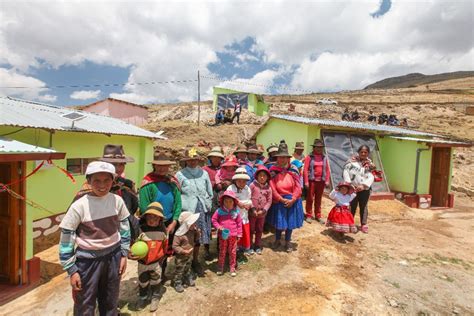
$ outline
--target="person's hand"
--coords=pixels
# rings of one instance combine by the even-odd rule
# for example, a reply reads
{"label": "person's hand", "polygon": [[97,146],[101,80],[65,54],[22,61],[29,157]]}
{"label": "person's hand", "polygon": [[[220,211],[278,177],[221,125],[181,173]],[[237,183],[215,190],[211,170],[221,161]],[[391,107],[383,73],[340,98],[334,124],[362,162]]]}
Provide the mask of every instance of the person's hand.
{"label": "person's hand", "polygon": [[135,260],[135,261],[140,259],[140,258],[139,256],[135,256],[130,252],[129,251],[128,256],[127,258],[131,260]]}
{"label": "person's hand", "polygon": [[119,274],[121,278],[124,274],[126,270],[127,264],[127,258],[125,257],[121,257],[120,261]]}
{"label": "person's hand", "polygon": [[166,230],[168,234],[172,234],[174,231],[176,227],[177,223],[174,219],[172,222],[172,223],[167,226]]}
{"label": "person's hand", "polygon": [[293,206],[293,205],[296,201],[296,199],[291,199],[293,200],[289,200],[288,207],[288,208],[292,206]]}
{"label": "person's hand", "polygon": [[185,250],[185,254],[188,255],[189,255],[193,252],[194,248],[189,248],[191,249]]}
{"label": "person's hand", "polygon": [[78,272],[76,272],[70,276],[70,283],[74,291],[81,291],[82,289],[81,277],[80,276]]}
{"label": "person's hand", "polygon": [[307,190],[309,187],[309,183],[304,183],[304,186]]}

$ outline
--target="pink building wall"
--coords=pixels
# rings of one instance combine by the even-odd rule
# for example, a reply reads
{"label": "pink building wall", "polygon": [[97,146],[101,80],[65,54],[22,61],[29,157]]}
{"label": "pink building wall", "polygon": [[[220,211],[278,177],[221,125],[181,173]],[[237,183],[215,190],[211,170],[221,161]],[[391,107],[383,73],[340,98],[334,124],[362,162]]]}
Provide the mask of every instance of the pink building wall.
{"label": "pink building wall", "polygon": [[141,126],[146,124],[148,115],[148,111],[147,108],[124,101],[108,98],[109,99],[102,100],[87,106],[82,109],[84,111],[99,114],[116,118],[127,122],[134,125]]}

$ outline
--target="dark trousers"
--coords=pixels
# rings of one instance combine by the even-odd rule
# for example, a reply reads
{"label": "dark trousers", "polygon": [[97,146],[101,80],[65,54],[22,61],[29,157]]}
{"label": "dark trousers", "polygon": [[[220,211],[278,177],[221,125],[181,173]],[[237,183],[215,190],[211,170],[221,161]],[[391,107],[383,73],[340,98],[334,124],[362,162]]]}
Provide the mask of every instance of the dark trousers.
{"label": "dark trousers", "polygon": [[321,218],[321,202],[325,187],[325,181],[309,181],[309,185],[306,197],[306,212],[305,216],[308,218],[313,218],[313,203],[314,205],[314,212],[316,220]]}
{"label": "dark trousers", "polygon": [[370,188],[369,190],[365,190],[355,193],[357,194],[355,198],[351,201],[350,206],[352,215],[355,217],[357,206],[359,206],[360,212],[360,219],[361,225],[365,225],[367,224],[368,212],[368,203],[370,196],[371,192]]}
{"label": "dark trousers", "polygon": [[98,308],[101,316],[116,316],[118,312],[117,313],[120,280],[119,271],[121,256],[120,247],[108,255],[98,258],[91,259],[77,258],[76,263],[81,279],[82,287],[82,291],[73,291],[74,307],[74,315],[87,316],[91,316],[95,315],[96,302],[98,302]]}
{"label": "dark trousers", "polygon": [[255,247],[256,248],[261,248],[261,239],[262,237],[265,220],[265,216],[259,217],[251,216],[249,217],[250,227],[250,239],[251,245]]}
{"label": "dark trousers", "polygon": [[191,266],[193,259],[193,254],[186,255],[176,254],[175,257],[175,271],[174,280],[175,284],[177,283],[181,283],[184,277],[187,277],[191,272]]}
{"label": "dark trousers", "polygon": [[240,118],[240,114],[242,113],[238,112],[234,112],[233,116],[232,117],[231,122],[233,123],[235,118],[237,118],[237,122],[239,125]]}
{"label": "dark trousers", "polygon": [[285,230],[275,230],[275,236],[277,241],[281,240],[282,233],[285,232],[285,241],[291,241],[292,231],[291,229],[287,229]]}
{"label": "dark trousers", "polygon": [[[179,227],[179,223],[178,223],[175,228],[174,232],[170,233],[168,236],[168,246],[167,255],[164,259],[162,265],[161,264],[162,272],[161,279],[164,280],[165,280],[165,276],[167,264],[167,258],[171,256],[173,252],[172,247],[174,236],[174,235],[176,231]],[[172,218],[164,222],[165,226],[166,227],[167,227],[172,223],[173,219]]]}

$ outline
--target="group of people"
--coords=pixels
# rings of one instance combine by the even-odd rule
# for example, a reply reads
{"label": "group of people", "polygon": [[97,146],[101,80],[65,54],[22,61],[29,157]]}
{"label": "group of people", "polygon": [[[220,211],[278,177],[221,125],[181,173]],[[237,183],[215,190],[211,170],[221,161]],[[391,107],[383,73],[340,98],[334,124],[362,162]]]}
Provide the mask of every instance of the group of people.
{"label": "group of people", "polygon": [[[377,116],[372,112],[374,111],[369,111],[369,115],[367,117],[367,121],[370,122],[382,125],[399,126],[408,127],[408,121],[406,117],[401,120],[399,120],[396,115],[392,114],[388,115],[383,113]],[[350,113],[347,107],[342,114],[341,119],[345,121],[360,121],[361,117],[356,109]]]}
{"label": "group of people", "polygon": [[242,107],[239,100],[236,100],[234,104],[234,109],[233,114],[230,108],[224,109],[218,109],[215,116],[215,122],[214,124],[215,126],[227,123],[233,124],[235,118],[237,120],[237,124],[241,123],[240,122],[240,116],[242,109]]}
{"label": "group of people", "polygon": [[[177,163],[163,152],[155,152],[152,163],[152,171],[145,175],[137,192],[132,181],[124,177],[126,163],[133,162],[120,145],[106,145],[102,159],[89,163],[86,172],[87,182],[74,199],[60,225],[61,237],[59,252],[61,264],[68,273],[73,290],[75,314],[93,315],[97,300],[100,315],[112,315],[117,313],[119,283],[129,259],[138,261],[138,294],[137,309],[144,309],[150,302],[150,311],[157,310],[169,258],[175,258],[175,267],[172,282],[174,289],[181,294],[187,287],[195,285],[195,277],[205,275],[200,259],[201,247],[206,261],[212,260],[211,240],[217,237],[217,276],[227,271],[225,263],[228,256],[228,270],[234,278],[237,274],[238,258],[249,258],[253,255],[262,255],[264,250],[262,240],[264,231],[273,231],[274,237],[271,247],[275,250],[290,253],[294,250],[292,241],[293,231],[301,227],[304,221],[311,223],[316,220],[341,235],[358,231],[353,217],[359,205],[362,232],[367,234],[367,206],[375,167],[369,158],[370,148],[362,145],[356,155],[347,161],[343,174],[344,181],[336,185],[329,196],[335,203],[325,222],[321,213],[321,201],[324,189],[330,185],[330,171],[328,159],[324,153],[324,143],[316,138],[309,155],[305,156],[303,142],[296,142],[293,154],[289,153],[288,146],[283,139],[279,144],[271,143],[265,158],[262,145],[240,146],[226,157],[220,147],[215,147],[203,158],[195,148],[188,149],[179,162],[181,169],[173,176],[170,169]],[[134,246],[140,242],[146,243],[148,250],[144,256],[133,252]],[[305,211],[302,202],[306,197]]]}

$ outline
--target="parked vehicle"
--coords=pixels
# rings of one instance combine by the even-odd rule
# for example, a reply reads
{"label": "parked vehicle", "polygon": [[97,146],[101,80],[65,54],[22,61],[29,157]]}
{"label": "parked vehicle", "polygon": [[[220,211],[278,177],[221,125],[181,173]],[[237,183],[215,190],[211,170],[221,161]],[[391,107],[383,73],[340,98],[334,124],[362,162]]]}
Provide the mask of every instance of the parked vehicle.
{"label": "parked vehicle", "polygon": [[323,98],[318,100],[317,99],[316,104],[325,105],[337,105],[338,103],[337,101],[329,98]]}

